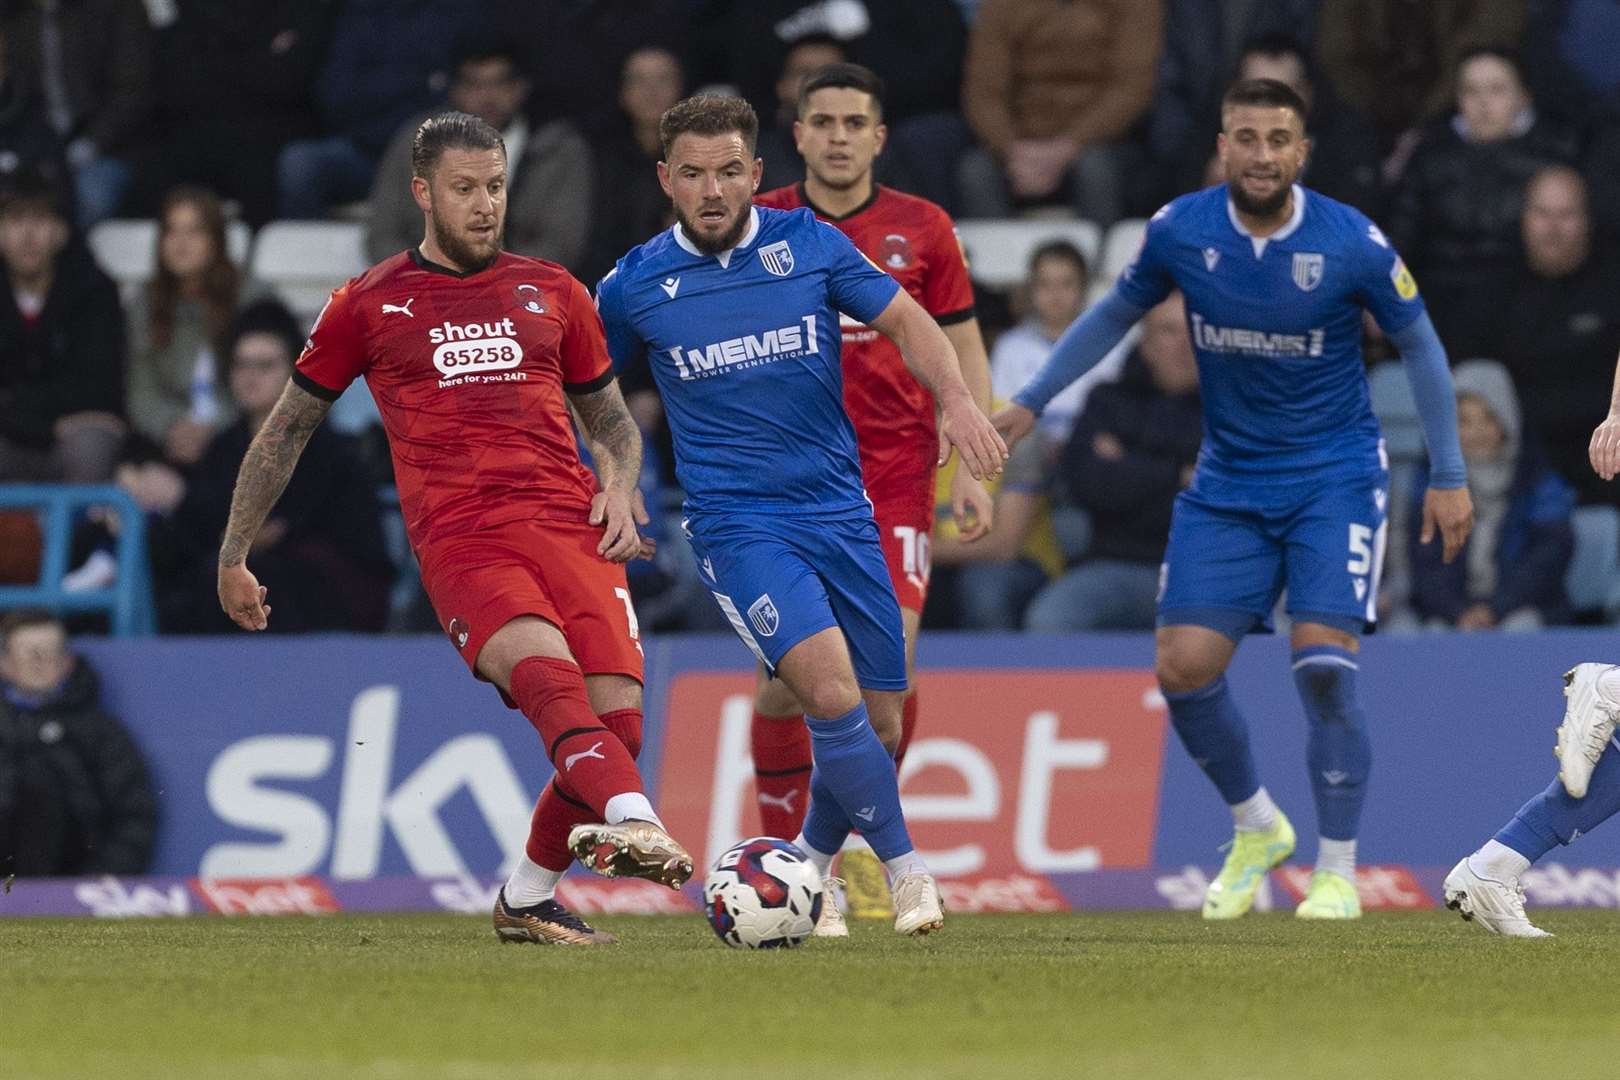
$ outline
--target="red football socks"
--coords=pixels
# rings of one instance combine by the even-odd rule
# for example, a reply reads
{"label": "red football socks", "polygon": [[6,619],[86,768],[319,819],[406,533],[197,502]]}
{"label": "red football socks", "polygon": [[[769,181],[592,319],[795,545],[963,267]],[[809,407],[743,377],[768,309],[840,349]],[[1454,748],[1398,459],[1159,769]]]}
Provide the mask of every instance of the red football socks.
{"label": "red football socks", "polygon": [[[573,856],[568,846],[568,835],[575,826],[600,821],[602,816],[554,777],[542,792],[536,805],[525,850],[530,860],[546,869],[561,872],[572,864]],[[604,726],[621,741],[632,758],[639,755],[643,715],[640,709],[627,708],[604,713],[599,718]]]}
{"label": "red football socks", "polygon": [[903,699],[902,722],[900,739],[896,749],[895,760],[897,772],[903,763],[904,758],[914,735],[918,719],[918,692],[914,689]]}
{"label": "red football socks", "polygon": [[791,841],[800,834],[809,798],[809,785],[812,763],[811,738],[802,716],[773,717],[764,715],[756,710],[753,715],[751,731],[751,746],[756,779],[756,788],[763,833]]}
{"label": "red football socks", "polygon": [[[604,820],[607,801],[618,794],[645,790],[632,755],[618,733],[596,716],[590,707],[581,670],[570,661],[545,657],[529,657],[519,662],[511,673],[509,694],[542,737],[548,755],[564,785],[595,813],[593,820]],[[639,742],[639,722],[635,723],[635,733]]]}

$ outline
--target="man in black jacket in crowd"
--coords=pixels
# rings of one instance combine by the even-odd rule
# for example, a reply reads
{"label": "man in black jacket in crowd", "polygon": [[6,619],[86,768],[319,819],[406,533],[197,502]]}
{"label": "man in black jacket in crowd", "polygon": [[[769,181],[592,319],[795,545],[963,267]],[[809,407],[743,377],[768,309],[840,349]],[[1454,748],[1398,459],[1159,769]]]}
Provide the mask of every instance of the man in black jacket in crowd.
{"label": "man in black jacket in crowd", "polygon": [[116,287],[72,234],[66,184],[37,176],[19,176],[0,190],[0,481],[103,482],[109,478],[123,437],[125,327]]}
{"label": "man in black jacket in crowd", "polygon": [[141,753],[119,721],[101,706],[98,676],[88,662],[70,651],[62,622],[44,611],[18,611],[0,620],[0,877],[145,873],[151,863],[158,815],[155,795]]}
{"label": "man in black jacket in crowd", "polygon": [[1093,536],[1081,559],[1034,597],[1025,615],[1025,629],[1049,633],[1086,630],[1152,629],[1155,619],[1159,574],[1176,496],[1191,481],[1202,434],[1197,365],[1186,326],[1182,294],[1174,293],[1142,318],[1142,340],[1127,362],[1119,382],[1093,388],[1062,456],[1057,473],[1061,496],[1090,516]]}

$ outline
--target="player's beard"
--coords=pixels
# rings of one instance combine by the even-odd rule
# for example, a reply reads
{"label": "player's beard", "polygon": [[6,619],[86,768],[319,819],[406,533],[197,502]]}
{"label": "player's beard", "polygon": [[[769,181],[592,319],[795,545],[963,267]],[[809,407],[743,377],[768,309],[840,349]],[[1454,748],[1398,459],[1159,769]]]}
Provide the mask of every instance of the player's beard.
{"label": "player's beard", "polygon": [[698,250],[707,255],[717,255],[735,247],[740,240],[749,223],[749,215],[745,212],[739,212],[730,226],[717,237],[710,239],[697,231],[692,221],[677,204],[674,208],[677,220],[686,236]]}
{"label": "player's beard", "polygon": [[463,272],[470,273],[484,269],[495,261],[502,249],[504,222],[498,223],[496,230],[491,236],[492,243],[487,247],[475,246],[450,229],[436,216],[430,218],[436,244],[448,259]]}
{"label": "player's beard", "polygon": [[1233,203],[1240,212],[1258,218],[1268,218],[1279,214],[1286,204],[1291,193],[1292,184],[1279,175],[1277,189],[1269,196],[1263,199],[1254,198],[1245,191],[1241,182],[1241,175],[1237,180],[1228,183],[1228,191]]}

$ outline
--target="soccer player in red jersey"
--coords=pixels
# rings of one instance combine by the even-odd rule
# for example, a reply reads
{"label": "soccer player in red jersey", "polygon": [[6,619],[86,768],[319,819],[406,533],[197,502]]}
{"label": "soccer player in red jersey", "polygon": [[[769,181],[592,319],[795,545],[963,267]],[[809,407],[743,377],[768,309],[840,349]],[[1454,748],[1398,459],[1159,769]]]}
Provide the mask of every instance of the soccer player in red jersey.
{"label": "soccer player in red jersey", "polygon": [[[537,802],[525,851],[495,903],[495,928],[504,940],[590,944],[610,941],[556,901],[553,894],[573,855],[598,873],[645,877],[678,889],[692,873],[691,857],[664,830],[646,795],[634,760],[641,742],[643,657],[622,563],[651,549],[635,527],[647,520],[636,493],[642,445],[611,371],[600,319],[585,288],[556,264],[502,252],[507,154],[499,133],[477,117],[447,112],[424,121],[413,143],[413,193],[426,218],[422,245],[391,257],[334,291],[318,319],[290,382],[243,459],[219,558],[218,593],[225,612],[243,629],[265,630],[271,609],[245,558],[311,433],[344,388],[364,374],[384,420],[408,534],[420,563],[424,586],[452,642],[477,677],[491,682],[536,728],[557,771]],[[573,406],[601,478],[582,466],[569,414]]]}
{"label": "soccer player in red jersey", "polygon": [[[895,278],[942,326],[957,354],[965,381],[982,410],[990,406],[988,359],[977,324],[967,267],[949,215],[934,203],[875,184],[871,170],[887,136],[882,120],[882,82],[870,69],[842,62],[820,69],[805,80],[799,96],[795,137],[806,166],[805,182],[757,195],[757,204],[783,209],[806,207],[845,233],[868,258]],[[865,487],[873,506],[892,581],[901,607],[910,683],[899,731],[878,731],[900,763],[914,731],[918,709],[914,677],[915,647],[930,574],[929,547],[933,519],[937,437],[934,398],[906,369],[899,351],[887,338],[846,318],[843,325],[844,402],[856,429]],[[786,686],[761,669],[756,692],[752,745],[762,823],[767,834],[788,838],[797,836],[804,817],[811,764],[810,743],[798,703]],[[991,527],[992,502],[979,482],[963,469],[957,471],[951,499],[965,540],[975,540]]]}

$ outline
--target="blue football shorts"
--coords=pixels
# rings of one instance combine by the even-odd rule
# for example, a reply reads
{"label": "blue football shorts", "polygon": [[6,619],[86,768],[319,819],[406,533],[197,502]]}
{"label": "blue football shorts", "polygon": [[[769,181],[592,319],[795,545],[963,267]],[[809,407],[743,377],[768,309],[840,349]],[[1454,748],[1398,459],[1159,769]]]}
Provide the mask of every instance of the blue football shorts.
{"label": "blue football shorts", "polygon": [[683,522],[701,575],[735,632],[756,658],[773,671],[792,646],[829,627],[840,627],[848,644],[858,685],[871,690],[906,690],[907,684],[902,621],[876,526],[870,514],[834,519],[767,517],[761,514],[691,513]]}
{"label": "blue football shorts", "polygon": [[1249,632],[1271,632],[1270,615],[1286,589],[1286,609],[1292,620],[1321,623],[1359,636],[1376,621],[1378,589],[1387,540],[1388,472],[1381,470],[1368,476],[1264,487],[1200,479],[1177,497],[1161,577],[1157,623],[1161,626],[1188,624],[1208,626],[1237,640]]}

